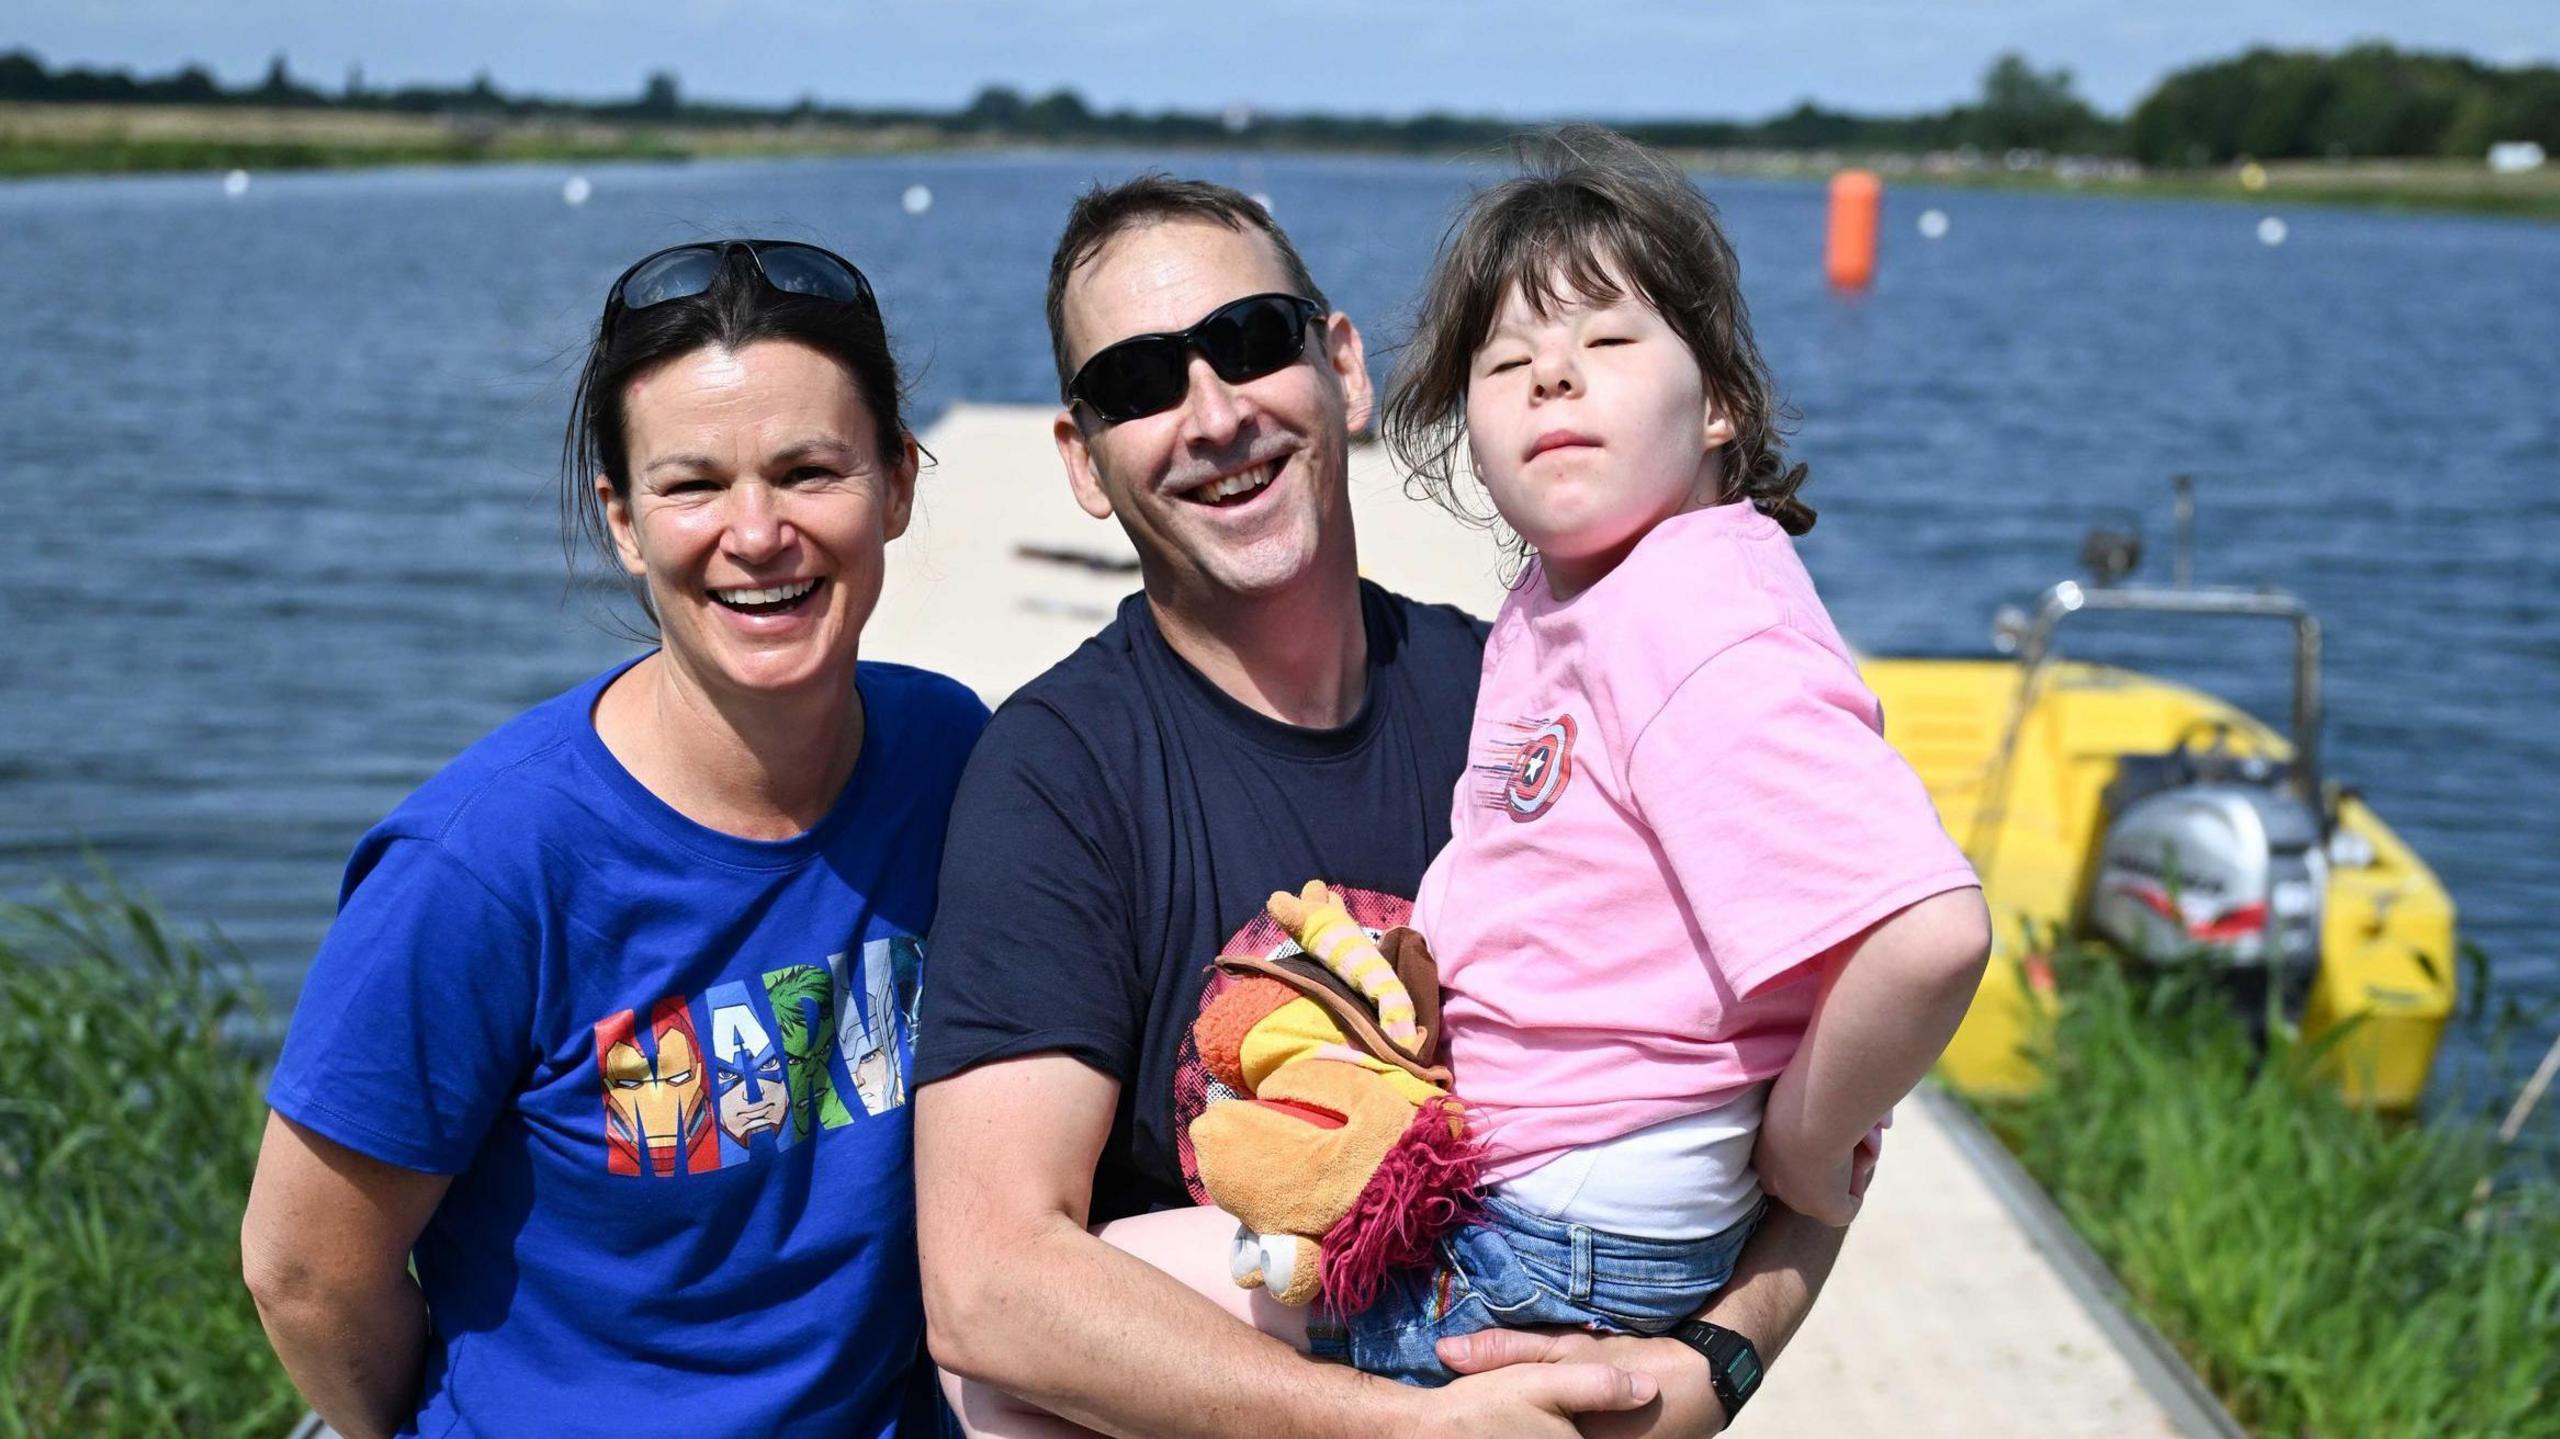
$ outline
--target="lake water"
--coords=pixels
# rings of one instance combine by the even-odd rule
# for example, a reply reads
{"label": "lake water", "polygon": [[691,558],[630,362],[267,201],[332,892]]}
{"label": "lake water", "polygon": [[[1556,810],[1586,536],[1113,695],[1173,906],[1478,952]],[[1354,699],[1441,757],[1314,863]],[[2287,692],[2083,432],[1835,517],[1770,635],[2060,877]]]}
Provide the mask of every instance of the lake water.
{"label": "lake water", "polygon": [[[565,205],[563,167],[261,177],[234,199],[211,177],[0,184],[0,476],[13,562],[0,567],[0,893],[21,898],[92,851],[182,921],[218,924],[283,996],[326,924],[346,851],[410,786],[499,721],[630,651],[564,582],[554,473],[569,372],[611,277],[647,248],[714,232],[801,235],[844,249],[872,274],[930,416],[955,399],[1043,403],[1055,397],[1039,310],[1047,253],[1072,193],[1145,161],[1111,155],[929,157],[591,169],[592,201]],[[2286,243],[2262,245],[2256,210],[2209,204],[1893,188],[1876,288],[1843,298],[1818,278],[1823,195],[1816,185],[1710,180],[1741,255],[1760,337],[1801,427],[1820,524],[1803,551],[1848,636],[1871,651],[1979,649],[1992,608],[2068,575],[2092,519],[2140,520],[2165,580],[2169,475],[2198,476],[2200,579],[2281,584],[2307,599],[2329,626],[2330,762],[2442,872],[2507,999],[2560,1002],[2560,939],[2542,909],[2560,882],[2560,225],[2289,209]],[[1483,171],[1434,162],[1177,156],[1176,167],[1265,193],[1333,297],[1381,344],[1396,338],[1449,207]],[[2281,716],[2288,668],[2282,631],[2084,622],[2081,647],[2181,676]],[[2478,1025],[2455,1036],[2437,1076],[2505,1094]],[[2552,1033],[2549,1015],[2513,1045],[2527,1063]],[[1916,234],[1924,208],[1950,218],[1941,240]],[[921,183],[934,202],[910,216],[899,197]]]}

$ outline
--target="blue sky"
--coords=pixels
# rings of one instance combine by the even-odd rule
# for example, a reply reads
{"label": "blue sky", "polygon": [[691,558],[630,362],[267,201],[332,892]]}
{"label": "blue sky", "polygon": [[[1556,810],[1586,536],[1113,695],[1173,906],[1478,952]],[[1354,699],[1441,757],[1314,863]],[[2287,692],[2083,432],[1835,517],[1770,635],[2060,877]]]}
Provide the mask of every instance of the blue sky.
{"label": "blue sky", "polygon": [[1808,96],[1836,108],[1889,112],[1935,107],[1972,95],[1982,70],[2001,50],[2020,49],[2041,68],[2066,67],[2100,108],[2121,111],[2170,69],[2260,43],[2329,48],[2372,37],[2407,47],[2460,50],[2499,63],[2560,60],[2560,14],[2550,0],[1780,0],[1754,5],[1688,0],[759,0],[0,0],[0,48],[32,47],[48,60],[159,69],[202,60],[230,81],[254,78],[282,50],[302,77],[334,87],[359,63],[371,84],[462,80],[485,67],[502,87],[589,96],[632,94],[648,70],[675,69],[691,95],[778,102],[806,94],[843,103],[952,105],[992,82],[1038,92],[1069,85],[1100,106],[1311,109],[1400,114],[1436,108],[1528,118],[1678,116],[1760,118]]}

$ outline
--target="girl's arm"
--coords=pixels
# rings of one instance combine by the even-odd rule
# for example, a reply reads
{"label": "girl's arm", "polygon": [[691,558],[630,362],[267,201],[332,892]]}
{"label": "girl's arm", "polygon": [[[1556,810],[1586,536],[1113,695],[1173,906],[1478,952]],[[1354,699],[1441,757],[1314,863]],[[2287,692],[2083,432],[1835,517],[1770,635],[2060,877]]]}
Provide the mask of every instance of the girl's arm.
{"label": "girl's arm", "polygon": [[1952,1037],[1978,987],[1991,943],[1987,913],[1979,889],[1962,887],[1923,900],[1881,921],[1826,967],[1819,998],[1801,1046],[1770,1092],[1754,1162],[1763,1188],[1785,1206],[1830,1225],[1846,1225],[1857,1211],[1863,1176],[1853,1176],[1854,1152],[1873,1126],[1924,1077]]}
{"label": "girl's arm", "polygon": [[374,1160],[271,1113],[242,1227],[243,1273],[275,1352],[306,1401],[345,1439],[393,1435],[415,1410],[425,1350],[428,1310],[407,1268],[411,1246],[449,1187],[451,1177],[421,1173]]}

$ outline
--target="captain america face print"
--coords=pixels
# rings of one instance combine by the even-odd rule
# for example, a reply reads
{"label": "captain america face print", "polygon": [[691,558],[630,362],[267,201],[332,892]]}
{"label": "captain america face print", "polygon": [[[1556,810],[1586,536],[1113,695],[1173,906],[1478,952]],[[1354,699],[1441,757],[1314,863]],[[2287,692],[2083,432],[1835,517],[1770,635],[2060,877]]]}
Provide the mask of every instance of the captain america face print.
{"label": "captain america face print", "polygon": [[777,1134],[789,1116],[789,1102],[781,1050],[742,983],[733,982],[713,987],[706,996],[711,1015],[710,1068],[724,1164],[741,1162],[759,1135]]}

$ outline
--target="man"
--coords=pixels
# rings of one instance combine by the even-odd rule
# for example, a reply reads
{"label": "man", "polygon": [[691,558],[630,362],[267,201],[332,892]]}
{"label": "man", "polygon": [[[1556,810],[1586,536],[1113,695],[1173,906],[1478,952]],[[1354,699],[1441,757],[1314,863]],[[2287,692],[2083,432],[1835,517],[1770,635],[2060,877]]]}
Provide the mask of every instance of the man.
{"label": "man", "polygon": [[1188,1038],[1215,954],[1267,945],[1266,895],[1320,877],[1348,894],[1356,917],[1374,929],[1401,921],[1428,859],[1447,838],[1450,796],[1461,771],[1484,630],[1453,609],[1409,603],[1359,579],[1347,480],[1348,436],[1368,424],[1372,399],[1359,332],[1328,306],[1288,240],[1252,200],[1225,188],[1149,176],[1081,199],[1053,258],[1047,316],[1067,402],[1053,429],[1078,504],[1121,523],[1139,554],[1143,586],[1109,627],[1002,707],[975,753],[955,807],[930,955],[918,1069],[919,1220],[932,1347],[943,1368],[965,1379],[964,1418],[999,1389],[1075,1422],[1114,1434],[1573,1434],[1570,1414],[1618,1411],[1627,1433],[1708,1434],[1723,1427],[1718,1390],[1746,1393],[1758,1359],[1782,1347],[1827,1271],[1840,1234],[1775,1209],[1704,1319],[1741,1337],[1712,1339],[1724,1371],[1683,1340],[1490,1333],[1451,1343],[1443,1356],[1466,1377],[1439,1391],[1412,1390],[1309,1358],[1225,1315],[1250,1311],[1269,1330],[1305,1320],[1228,1290],[1223,1306],[1123,1250],[1140,1247],[1217,1293],[1231,1224],[1211,1211],[1149,1212],[1199,1202],[1183,1130],[1209,1094]]}

